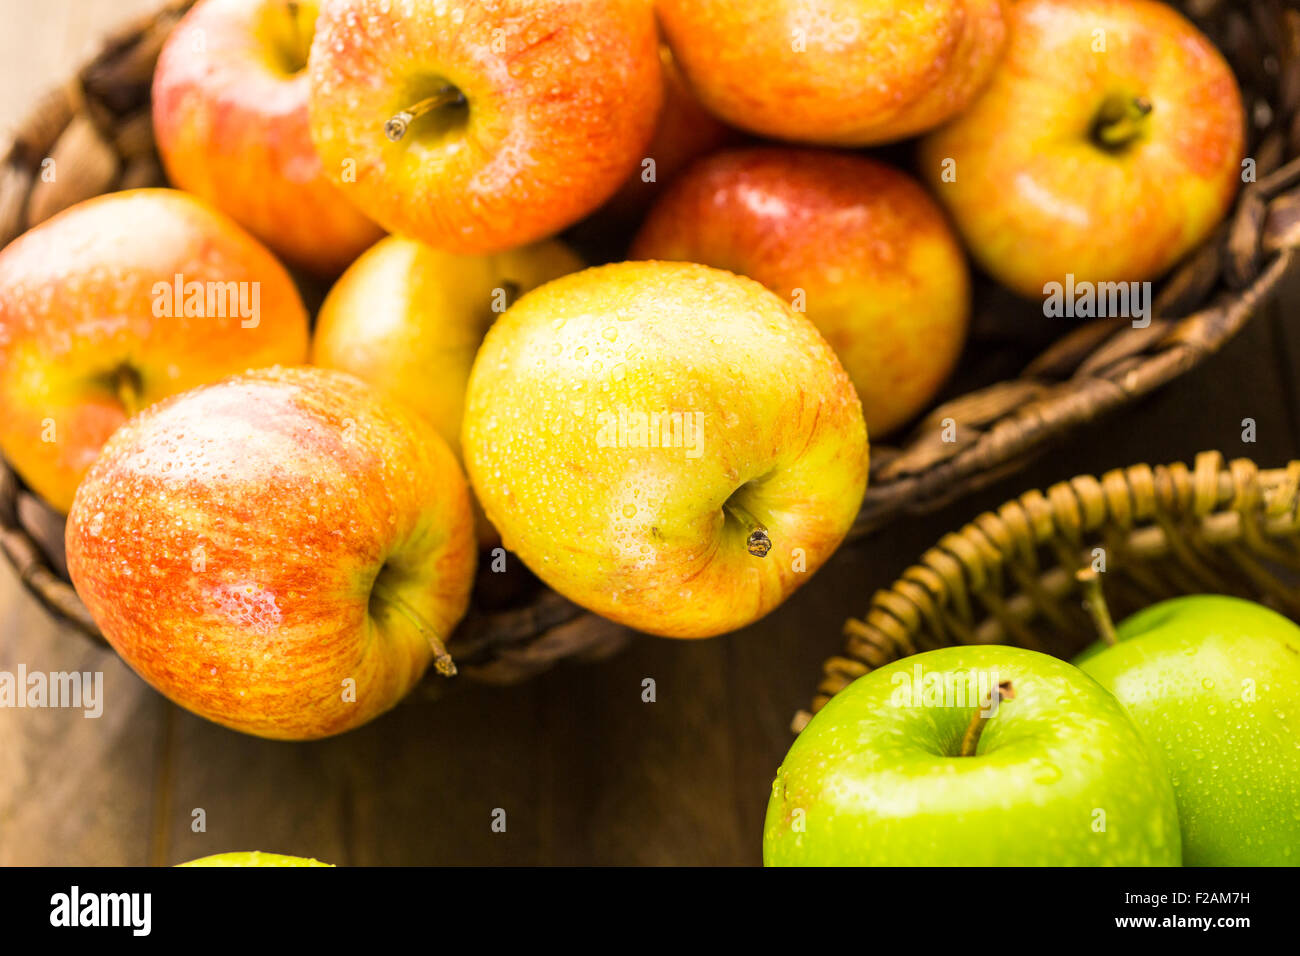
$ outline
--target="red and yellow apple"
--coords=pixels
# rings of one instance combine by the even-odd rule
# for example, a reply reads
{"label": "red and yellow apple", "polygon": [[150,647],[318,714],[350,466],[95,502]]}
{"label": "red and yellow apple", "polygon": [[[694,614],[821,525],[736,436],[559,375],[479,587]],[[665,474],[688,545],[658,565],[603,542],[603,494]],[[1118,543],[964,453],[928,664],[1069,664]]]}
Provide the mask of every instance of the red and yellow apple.
{"label": "red and yellow apple", "polygon": [[[465,391],[474,358],[490,325],[513,299],[543,283],[584,267],[580,259],[559,241],[548,240],[515,251],[482,256],[459,256],[434,250],[413,240],[392,236],[380,241],[346,271],[329,293],[319,313],[312,348],[311,363],[348,372],[403,401],[424,415],[458,455]],[[498,535],[476,506],[478,540],[484,548],[496,543]]]}
{"label": "red and yellow apple", "polygon": [[153,189],[113,193],[77,204],[29,231],[0,252],[0,448],[29,486],[55,508],[67,511],[79,481],[111,433],[136,411],[172,394],[257,366],[305,361],[308,347],[308,318],[292,280],[273,256],[236,224],[193,197],[173,190]]}
{"label": "red and yellow apple", "polygon": [[336,275],[383,234],[381,229],[357,210],[323,170],[309,135],[307,58],[318,8],[317,0],[200,0],[175,28],[161,52],[151,91],[155,138],[170,181],[224,211],[288,261],[318,274]]}
{"label": "red and yellow apple", "polygon": [[417,682],[432,660],[442,673],[455,673],[442,642],[466,612],[476,556],[467,488],[456,458],[423,418],[343,372],[301,367],[255,371],[187,392],[141,413],[114,434],[80,486],[66,526],[68,568],[75,587],[108,641],[139,675],[174,702],[216,723],[251,734],[280,739],[315,739],[355,728],[395,705]]}
{"label": "red and yellow apple", "polygon": [[1009,7],[1011,35],[1007,52],[983,95],[966,112],[922,142],[922,164],[937,196],[946,204],[977,260],[999,281],[1025,296],[1042,297],[1047,283],[1143,281],[1157,277],[1208,236],[1229,208],[1241,181],[1244,119],[1240,94],[1231,71],[1211,42],[1169,5],[1151,0],[1021,0]]}
{"label": "red and yellow apple", "polygon": [[500,251],[539,240],[579,220],[609,198],[640,161],[655,129],[663,94],[656,27],[650,0],[497,0],[491,4],[464,0],[330,0],[322,5],[309,63],[311,132],[327,171],[333,176],[356,174],[348,195],[385,228],[459,255]]}
{"label": "red and yellow apple", "polygon": [[660,24],[678,62],[704,105],[732,125],[764,136],[809,143],[859,146],[902,139],[937,126],[965,108],[984,86],[1006,42],[1006,0],[933,0],[924,4],[879,0],[655,0]]}
{"label": "red and yellow apple", "polygon": [[774,609],[825,561],[845,536],[857,512],[867,480],[867,440],[858,397],[833,352],[809,321],[753,280],[692,263],[627,262],[590,269],[555,280],[524,296],[490,328],[470,376],[463,430],[464,454],[475,491],[506,546],[560,594],[621,624],[672,637],[704,637],[740,628]]}
{"label": "red and yellow apple", "polygon": [[929,403],[954,367],[964,343],[970,312],[970,283],[964,255],[940,208],[912,178],[878,161],[855,155],[789,148],[756,148],[719,153],[701,160],[676,180],[651,212],[631,247],[633,258],[690,261],[730,270],[757,280],[804,312],[832,346],[858,391],[869,433],[875,437],[905,423]]}

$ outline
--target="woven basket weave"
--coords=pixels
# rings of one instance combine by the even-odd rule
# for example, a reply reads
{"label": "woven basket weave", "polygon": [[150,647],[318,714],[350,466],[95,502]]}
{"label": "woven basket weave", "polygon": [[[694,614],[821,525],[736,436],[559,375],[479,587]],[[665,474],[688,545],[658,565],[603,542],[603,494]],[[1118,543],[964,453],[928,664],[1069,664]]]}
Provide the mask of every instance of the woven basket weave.
{"label": "woven basket weave", "polygon": [[[1096,477],[1084,476],[1024,494],[940,540],[889,588],[876,593],[864,618],[846,622],[844,653],[828,660],[811,709],[815,712],[856,678],[897,659],[931,649],[958,644],[1012,644],[1070,659],[1097,636],[1075,573],[1103,561],[1107,602],[1118,619],[1164,598],[1197,593],[1229,594],[1258,601],[1298,620],[1300,612],[1300,460],[1281,469],[1261,471],[1248,459],[1226,463],[1219,452],[1202,452],[1193,467],[1137,465]],[[792,726],[800,731],[812,714],[800,711]]]}
{"label": "woven basket weave", "polygon": [[[1038,305],[1020,302],[988,283],[978,286],[971,344],[950,394],[895,444],[873,443],[870,486],[851,538],[859,538],[906,514],[928,512],[1018,469],[1072,429],[1123,406],[1191,369],[1235,334],[1276,288],[1300,248],[1300,10],[1283,0],[1187,0],[1179,5],[1219,45],[1236,71],[1251,120],[1247,138],[1258,180],[1243,189],[1232,213],[1215,236],[1161,284],[1147,329],[1109,319],[1075,327],[1055,341]],[[150,76],[163,41],[192,2],[181,0],[113,37],[77,76],[36,105],[0,164],[0,245],[75,202],[109,191],[162,184],[164,179],[154,148],[149,107]],[[449,646],[464,674],[492,682],[520,681],[563,658],[604,656],[620,648],[627,633],[524,578],[501,583],[485,575],[472,612]],[[0,545],[28,588],[56,614],[91,636],[98,632],[62,573],[58,519],[32,498],[0,459]],[[58,180],[45,183],[40,174],[46,157],[57,161]],[[956,438],[943,426],[951,418]]]}

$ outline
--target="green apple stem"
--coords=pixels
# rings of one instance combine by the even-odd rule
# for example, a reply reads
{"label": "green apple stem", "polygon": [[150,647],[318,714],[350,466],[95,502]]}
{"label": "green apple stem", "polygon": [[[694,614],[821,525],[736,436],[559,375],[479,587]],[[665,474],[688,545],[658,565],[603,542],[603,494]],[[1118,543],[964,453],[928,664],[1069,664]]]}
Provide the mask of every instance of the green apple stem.
{"label": "green apple stem", "polygon": [[979,740],[985,726],[1003,700],[1009,700],[1015,697],[1014,687],[1011,681],[1005,680],[999,682],[973,716],[964,734],[961,745],[960,756],[967,757],[976,755]]}
{"label": "green apple stem", "polygon": [[1089,567],[1076,572],[1076,578],[1084,592],[1084,602],[1102,641],[1108,646],[1112,646],[1118,642],[1117,632],[1106,600],[1099,572]]}
{"label": "green apple stem", "polygon": [[441,107],[465,102],[463,95],[454,85],[448,84],[440,88],[432,95],[400,111],[386,121],[384,131],[389,140],[397,143],[405,136],[411,123],[421,116]]}
{"label": "green apple stem", "polygon": [[765,557],[773,546],[766,527],[760,522],[747,510],[738,504],[728,500],[723,509],[747,531],[746,544],[749,553],[757,557]]}
{"label": "green apple stem", "polygon": [[381,584],[375,583],[371,595],[401,614],[426,638],[434,654],[434,665],[439,674],[448,677],[454,676],[457,672],[456,666],[444,643],[436,631],[425,618],[400,597]]}
{"label": "green apple stem", "polygon": [[1143,97],[1114,97],[1106,101],[1097,115],[1092,131],[1095,141],[1108,150],[1121,150],[1142,135],[1147,119],[1153,108],[1151,102]]}

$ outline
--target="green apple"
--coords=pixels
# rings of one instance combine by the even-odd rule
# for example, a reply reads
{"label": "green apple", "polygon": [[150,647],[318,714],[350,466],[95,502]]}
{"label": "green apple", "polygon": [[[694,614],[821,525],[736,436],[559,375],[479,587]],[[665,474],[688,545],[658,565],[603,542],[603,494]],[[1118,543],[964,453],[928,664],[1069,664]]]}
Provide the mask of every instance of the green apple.
{"label": "green apple", "polygon": [[1045,654],[1008,646],[962,646],[920,653],[868,673],[833,698],[799,735],[778,772],[767,811],[763,848],[765,865],[1177,865],[1181,859],[1174,791],[1156,756],[1114,697],[1074,666]]}
{"label": "green apple", "polygon": [[1096,644],[1077,659],[1080,667],[1114,693],[1161,756],[1174,787],[1181,823],[1184,858],[1187,865],[1300,865],[1300,627],[1281,615],[1249,601],[1219,595],[1198,595],[1161,602],[1130,617],[1117,629],[1115,645]]}
{"label": "green apple", "polygon": [[256,851],[240,851],[212,855],[179,864],[180,867],[332,867],[333,864],[324,863],[315,859]]}

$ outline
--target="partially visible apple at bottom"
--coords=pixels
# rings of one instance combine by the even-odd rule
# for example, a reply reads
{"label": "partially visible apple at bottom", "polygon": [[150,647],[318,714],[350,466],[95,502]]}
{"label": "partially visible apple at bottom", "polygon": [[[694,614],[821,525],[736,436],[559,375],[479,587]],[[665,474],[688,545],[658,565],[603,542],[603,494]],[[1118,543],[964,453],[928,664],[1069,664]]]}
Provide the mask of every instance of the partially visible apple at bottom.
{"label": "partially visible apple at bottom", "polygon": [[1117,627],[1117,643],[1109,647],[1099,643],[1080,655],[1078,666],[1114,693],[1163,760],[1177,796],[1185,864],[1197,866],[1300,865],[1300,627],[1282,615],[1252,602],[1222,595],[1195,595],[1160,602],[1132,616]]}
{"label": "partially visible apple at bottom", "polygon": [[240,851],[211,855],[176,865],[180,867],[333,867],[333,865],[309,858],[256,851]]}

